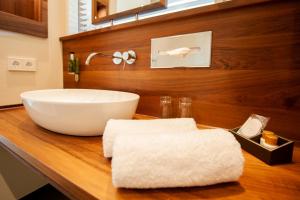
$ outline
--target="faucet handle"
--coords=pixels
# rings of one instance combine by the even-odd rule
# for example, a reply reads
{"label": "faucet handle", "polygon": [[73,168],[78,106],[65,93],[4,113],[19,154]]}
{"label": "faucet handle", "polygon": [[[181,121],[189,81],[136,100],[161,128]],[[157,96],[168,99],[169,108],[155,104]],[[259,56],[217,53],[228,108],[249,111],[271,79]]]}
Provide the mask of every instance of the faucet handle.
{"label": "faucet handle", "polygon": [[118,65],[122,63],[122,59],[123,57],[121,53],[122,52],[118,52],[118,51],[113,54],[113,59],[112,60],[114,64]]}
{"label": "faucet handle", "polygon": [[133,64],[136,60],[136,53],[132,50],[128,50],[130,51],[123,52],[122,57],[124,61],[128,64]]}

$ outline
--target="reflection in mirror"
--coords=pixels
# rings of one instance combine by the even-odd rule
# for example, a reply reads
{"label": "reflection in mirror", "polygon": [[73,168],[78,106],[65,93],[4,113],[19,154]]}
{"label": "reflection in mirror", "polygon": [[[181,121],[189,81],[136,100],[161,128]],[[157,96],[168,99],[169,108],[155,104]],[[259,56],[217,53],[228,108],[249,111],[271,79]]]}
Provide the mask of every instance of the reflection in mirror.
{"label": "reflection in mirror", "polygon": [[0,11],[18,16],[30,19],[37,21],[40,21],[41,19],[41,11],[40,13],[41,7],[41,1],[39,0],[0,0]]}
{"label": "reflection in mirror", "polygon": [[166,6],[166,0],[132,0],[128,1],[122,0],[93,0],[92,11],[92,19],[93,24],[96,24],[103,21],[112,20],[117,18],[120,17],[137,14],[143,11],[149,10]]}
{"label": "reflection in mirror", "polygon": [[[139,7],[124,11],[124,9],[118,8],[116,1],[120,1],[122,3],[126,2],[126,9],[129,9],[129,5],[141,5],[136,3],[144,0],[78,0],[80,6],[78,10],[77,8],[76,1],[71,0],[72,4],[69,15],[73,17],[69,18],[72,19],[77,18],[76,13],[78,13],[78,21],[74,21],[74,34],[76,31],[82,32],[91,30],[98,29],[131,22],[139,20],[143,20],[149,18],[167,14],[195,8],[209,6],[218,3],[222,3],[229,0],[157,0],[153,1],[149,0],[145,0],[143,7]],[[151,2],[151,4],[146,4],[147,2]],[[77,25],[78,26],[77,30],[76,29]]]}
{"label": "reflection in mirror", "polygon": [[109,0],[109,15],[110,15],[121,12],[129,10],[140,7],[143,7],[150,4],[159,2],[161,0],[133,0],[129,1],[119,0]]}
{"label": "reflection in mirror", "polygon": [[3,29],[16,32],[27,34],[40,37],[47,38],[48,34],[47,19],[47,0],[0,0],[0,29]]}

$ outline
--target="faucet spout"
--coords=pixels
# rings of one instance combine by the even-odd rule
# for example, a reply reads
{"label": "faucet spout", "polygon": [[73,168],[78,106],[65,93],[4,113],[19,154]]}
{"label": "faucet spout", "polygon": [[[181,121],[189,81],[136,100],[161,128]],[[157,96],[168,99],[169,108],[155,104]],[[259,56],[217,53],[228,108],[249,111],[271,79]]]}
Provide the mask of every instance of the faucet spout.
{"label": "faucet spout", "polygon": [[89,65],[91,60],[94,56],[99,55],[104,57],[108,57],[122,59],[124,58],[113,55],[109,55],[99,52],[93,52],[89,54],[85,62],[85,65]]}
{"label": "faucet spout", "polygon": [[89,65],[92,58],[96,55],[98,54],[95,52],[92,53],[90,53],[87,58],[85,62],[85,65]]}

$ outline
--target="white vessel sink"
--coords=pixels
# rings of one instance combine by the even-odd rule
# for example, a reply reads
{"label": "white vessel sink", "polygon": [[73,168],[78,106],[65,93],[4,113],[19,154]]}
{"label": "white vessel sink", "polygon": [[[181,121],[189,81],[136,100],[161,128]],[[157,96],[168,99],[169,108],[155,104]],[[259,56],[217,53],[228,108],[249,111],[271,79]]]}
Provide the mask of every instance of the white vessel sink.
{"label": "white vessel sink", "polygon": [[139,99],[139,95],[131,93],[115,91],[103,90],[75,89],[52,89],[50,90],[41,90],[25,92],[21,94],[21,97],[26,110],[34,122],[42,127],[55,132],[71,135],[84,136],[91,136],[102,135],[106,122],[110,119],[131,119],[135,113]]}

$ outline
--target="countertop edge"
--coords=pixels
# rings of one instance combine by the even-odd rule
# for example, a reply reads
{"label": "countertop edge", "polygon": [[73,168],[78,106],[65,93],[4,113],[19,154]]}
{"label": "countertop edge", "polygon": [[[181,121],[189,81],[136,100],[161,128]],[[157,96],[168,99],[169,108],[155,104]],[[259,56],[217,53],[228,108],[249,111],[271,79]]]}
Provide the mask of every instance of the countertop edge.
{"label": "countertop edge", "polygon": [[[61,192],[63,193],[71,199],[76,200],[82,199],[80,198],[76,198],[80,195],[76,196],[67,191],[69,187],[77,188],[80,192],[80,194],[85,194],[84,199],[91,200],[98,199],[95,197],[91,196],[91,194],[86,192],[82,189],[78,187],[74,184],[58,174],[56,171],[48,167],[38,160],[34,158],[29,154],[25,152],[16,145],[13,143],[8,139],[0,134],[0,146],[3,148],[14,157],[21,162],[26,166],[27,166],[31,169],[36,173],[43,176],[44,177]],[[54,181],[53,175],[56,176],[56,177]],[[57,179],[62,179],[58,181],[57,180]]]}

